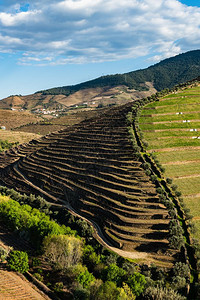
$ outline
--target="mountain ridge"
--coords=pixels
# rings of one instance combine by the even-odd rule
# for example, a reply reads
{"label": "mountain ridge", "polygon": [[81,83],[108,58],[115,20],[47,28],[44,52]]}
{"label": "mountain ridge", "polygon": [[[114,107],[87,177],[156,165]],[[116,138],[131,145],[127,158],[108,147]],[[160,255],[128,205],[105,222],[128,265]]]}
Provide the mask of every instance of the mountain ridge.
{"label": "mountain ridge", "polygon": [[[147,88],[144,82],[154,82],[155,89],[159,91],[165,88],[171,88],[175,85],[181,83],[191,80],[199,76],[200,72],[200,50],[193,50],[166,59],[147,68],[129,72],[128,73],[111,75],[102,76],[95,79],[78,84],[69,86],[64,86],[40,91],[35,93],[52,94],[62,94],[68,95],[83,88],[95,88],[95,87],[124,85],[138,90],[146,90]],[[176,72],[174,72],[175,66],[176,68]],[[157,74],[158,71],[159,77]],[[169,70],[173,68],[173,70]]]}
{"label": "mountain ridge", "polygon": [[105,106],[124,104],[128,102],[150,96],[158,91],[168,88],[170,89],[176,85],[192,80],[200,75],[200,50],[193,50],[164,60],[147,68],[122,74],[110,75],[103,76],[98,78],[75,85],[59,87],[40,91],[30,95],[25,96],[17,95],[5,98],[0,101],[0,109],[14,109],[19,110],[21,109],[42,114],[44,110],[51,114],[59,114],[69,109],[72,109],[83,106],[88,109],[92,109]]}

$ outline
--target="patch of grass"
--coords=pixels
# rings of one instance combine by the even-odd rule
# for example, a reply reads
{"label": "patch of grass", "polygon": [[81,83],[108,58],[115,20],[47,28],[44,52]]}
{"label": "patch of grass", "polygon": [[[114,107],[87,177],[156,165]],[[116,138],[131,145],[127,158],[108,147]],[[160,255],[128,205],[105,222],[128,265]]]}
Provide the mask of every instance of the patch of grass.
{"label": "patch of grass", "polygon": [[194,237],[198,239],[199,239],[200,235],[200,220],[195,220],[195,224],[196,232],[194,233]]}
{"label": "patch of grass", "polygon": [[181,131],[177,129],[178,130],[172,130],[174,131],[167,130],[155,132],[144,132],[144,138],[149,140],[153,140],[157,138],[170,137],[191,137],[200,135],[200,131],[194,132],[190,132],[190,130],[189,129],[183,130]]}
{"label": "patch of grass", "polygon": [[165,173],[167,177],[171,177],[171,178],[179,176],[185,176],[189,175],[198,174],[200,173],[200,163],[193,162],[195,163],[186,164],[168,165],[165,166]]}
{"label": "patch of grass", "polygon": [[182,115],[177,115],[175,114],[171,115],[163,114],[158,116],[148,117],[141,117],[140,120],[141,123],[150,122],[155,122],[172,121],[176,121],[189,120],[200,119],[200,113],[183,113]]}
{"label": "patch of grass", "polygon": [[200,177],[193,177],[189,178],[185,178],[175,179],[174,178],[173,183],[177,185],[179,190],[181,191],[183,195],[188,196],[186,195],[196,194],[200,193]]}
{"label": "patch of grass", "polygon": [[156,153],[157,158],[158,156],[159,161],[163,163],[164,164],[170,162],[183,161],[200,160],[200,150],[194,149],[196,150],[190,149],[186,149],[188,150],[180,151],[162,152],[160,152]]}
{"label": "patch of grass", "polygon": [[[195,128],[199,129],[200,127],[200,122],[192,122],[188,123],[178,122],[177,123],[173,122],[169,122],[167,123],[155,124],[149,123],[151,124],[144,124],[140,123],[140,128],[143,130],[161,130],[178,129],[191,129]],[[147,120],[146,122],[148,122]]]}
{"label": "patch of grass", "polygon": [[188,112],[188,111],[192,112],[196,112],[200,111],[200,104],[186,104],[188,105],[182,104],[166,106],[155,107],[155,109],[151,109],[151,110],[144,109],[141,114],[142,115],[159,114],[169,113],[173,113],[175,114],[179,112]]}
{"label": "patch of grass", "polygon": [[190,211],[194,218],[195,217],[200,217],[200,204],[199,206],[200,201],[200,197],[185,197],[184,200],[185,203],[190,210]]}
{"label": "patch of grass", "polygon": [[[200,146],[200,140],[198,139],[193,139],[189,137],[183,137],[175,138],[169,137],[165,139],[158,139],[152,140],[149,144],[148,150],[155,149],[167,148],[178,147],[193,147]],[[147,141],[149,142],[148,139]]]}

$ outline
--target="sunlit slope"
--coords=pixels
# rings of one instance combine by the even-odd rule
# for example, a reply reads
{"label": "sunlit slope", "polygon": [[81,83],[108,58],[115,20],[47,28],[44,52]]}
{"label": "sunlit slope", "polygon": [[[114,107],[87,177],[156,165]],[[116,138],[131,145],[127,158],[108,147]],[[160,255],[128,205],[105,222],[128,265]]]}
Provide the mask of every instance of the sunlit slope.
{"label": "sunlit slope", "polygon": [[184,197],[184,200],[187,206],[191,211],[198,229],[197,236],[200,237],[200,153],[200,85],[194,87],[185,89],[176,93],[166,96],[158,101],[157,101],[146,106],[142,112],[139,122],[144,135],[144,139],[149,143],[148,150],[151,152],[155,152],[159,160],[165,168],[166,177],[169,177],[173,179],[173,183],[176,184]]}

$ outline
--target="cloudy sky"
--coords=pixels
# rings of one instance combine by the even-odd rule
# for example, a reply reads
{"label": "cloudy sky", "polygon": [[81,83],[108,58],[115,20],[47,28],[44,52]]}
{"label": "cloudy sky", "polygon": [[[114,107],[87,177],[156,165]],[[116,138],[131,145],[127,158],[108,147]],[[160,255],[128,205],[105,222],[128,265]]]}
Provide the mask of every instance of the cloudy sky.
{"label": "cloudy sky", "polygon": [[46,88],[74,84],[95,78],[102,75],[126,72],[146,67],[168,57],[191,50],[200,49],[200,0],[193,0],[113,0],[21,0],[17,1],[11,0],[0,1],[0,70],[1,74],[0,87],[0,99],[12,94],[27,94]]}

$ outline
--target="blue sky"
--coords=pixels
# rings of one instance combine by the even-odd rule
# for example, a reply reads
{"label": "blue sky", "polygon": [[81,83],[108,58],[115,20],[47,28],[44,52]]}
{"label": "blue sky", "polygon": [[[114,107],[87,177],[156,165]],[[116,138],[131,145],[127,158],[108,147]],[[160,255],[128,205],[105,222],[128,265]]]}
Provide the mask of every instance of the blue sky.
{"label": "blue sky", "polygon": [[17,0],[0,0],[0,71],[1,75],[0,86],[0,99],[13,94],[28,94],[43,89],[59,86],[74,84],[92,79],[102,75],[128,72],[134,70],[144,68],[166,58],[191,50],[200,49],[200,1],[178,0],[95,0]]}

